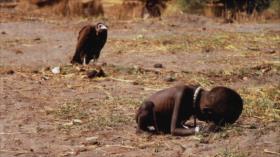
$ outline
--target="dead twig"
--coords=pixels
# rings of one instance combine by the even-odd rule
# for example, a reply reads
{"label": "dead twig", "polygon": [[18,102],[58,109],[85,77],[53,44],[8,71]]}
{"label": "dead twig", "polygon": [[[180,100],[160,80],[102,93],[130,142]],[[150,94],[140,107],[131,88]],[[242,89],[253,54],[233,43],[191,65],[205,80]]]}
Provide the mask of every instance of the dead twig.
{"label": "dead twig", "polygon": [[118,147],[130,149],[136,149],[136,147],[125,145],[104,145],[104,147]]}
{"label": "dead twig", "polygon": [[102,151],[104,153],[108,153],[108,152],[103,150],[104,146],[105,148],[112,147],[116,147],[128,149],[136,149],[136,147],[124,145],[105,145],[102,147],[100,147],[95,150]]}
{"label": "dead twig", "polygon": [[[0,135],[9,135],[22,134],[34,134],[36,133],[26,132],[14,132],[8,133],[0,132]],[[1,151],[1,150],[0,149],[0,151]]]}
{"label": "dead twig", "polygon": [[0,153],[15,153],[14,156],[18,156],[24,154],[49,154],[46,152],[37,152],[29,151],[25,150],[27,151],[23,150],[12,151],[10,150],[0,150]]}
{"label": "dead twig", "polygon": [[264,152],[267,153],[271,154],[280,155],[280,153],[268,150],[269,149],[264,149]]}
{"label": "dead twig", "polygon": [[131,80],[127,80],[116,78],[110,77],[110,79],[117,81],[129,83],[133,83],[135,81]]}
{"label": "dead twig", "polygon": [[164,89],[162,88],[154,88],[144,87],[144,90],[147,91],[158,91]]}

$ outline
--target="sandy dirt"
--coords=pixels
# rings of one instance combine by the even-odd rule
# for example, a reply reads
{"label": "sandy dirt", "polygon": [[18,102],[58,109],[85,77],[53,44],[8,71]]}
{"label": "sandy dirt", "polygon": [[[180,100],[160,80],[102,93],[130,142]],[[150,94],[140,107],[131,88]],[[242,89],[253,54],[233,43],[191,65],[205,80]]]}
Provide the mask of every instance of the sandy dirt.
{"label": "sandy dirt", "polygon": [[[183,15],[158,19],[140,19],[121,21],[96,19],[31,17],[24,15],[14,15],[10,13],[1,14],[0,20],[0,157],[7,157],[17,156],[21,157],[74,156],[82,157],[104,156],[148,156],[177,156],[243,157],[247,156],[258,157],[273,157],[280,156],[280,84],[280,26],[279,22],[240,24],[224,24],[219,21],[192,15]],[[169,135],[163,135],[135,134],[136,123],[134,119],[135,111],[144,99],[155,91],[178,84],[199,84],[207,89],[220,85],[231,87],[239,92],[245,101],[245,108],[239,120],[232,126],[228,126],[222,132],[207,134],[199,134],[187,137],[173,137]],[[109,27],[108,40],[97,63],[85,67],[69,65],[70,60],[74,52],[79,29],[86,24],[93,24],[103,20]],[[86,72],[97,68],[97,64],[106,72],[106,77],[90,79],[86,77]],[[61,67],[61,74],[53,74],[50,69],[56,66]],[[154,68],[155,63],[161,63],[164,68]]]}

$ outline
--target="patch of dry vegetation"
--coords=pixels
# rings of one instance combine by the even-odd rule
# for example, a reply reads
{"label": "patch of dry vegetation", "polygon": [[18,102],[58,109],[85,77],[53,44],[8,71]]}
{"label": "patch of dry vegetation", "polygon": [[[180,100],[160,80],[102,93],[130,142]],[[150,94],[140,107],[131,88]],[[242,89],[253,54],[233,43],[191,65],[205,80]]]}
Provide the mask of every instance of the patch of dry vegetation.
{"label": "patch of dry vegetation", "polygon": [[134,121],[134,111],[136,111],[137,106],[142,102],[137,99],[114,97],[116,98],[109,98],[105,100],[95,100],[92,102],[84,102],[80,100],[76,100],[70,101],[60,105],[55,109],[48,114],[54,115],[55,118],[60,122],[65,122],[63,123],[59,123],[58,129],[65,131],[69,131],[72,129],[77,129],[81,131],[85,131],[92,130],[96,131],[105,129],[106,128],[116,128],[133,123]]}
{"label": "patch of dry vegetation", "polygon": [[261,121],[267,123],[272,122],[276,122],[280,120],[280,88],[279,84],[278,86],[256,87],[257,88],[246,89],[242,89],[240,92],[245,102],[245,109],[243,113],[244,115],[245,116],[259,119]]}
{"label": "patch of dry vegetation", "polygon": [[216,155],[214,156],[217,157],[246,157],[250,154],[243,152],[239,152],[241,151],[237,149],[233,150],[235,149],[224,148],[226,149],[221,150],[221,152],[220,152]]}
{"label": "patch of dry vegetation", "polygon": [[[138,52],[155,53],[173,52],[171,53],[185,52],[189,53],[194,52],[209,52],[225,50],[223,51],[237,52],[239,56],[243,54],[246,55],[258,55],[258,53],[251,53],[254,52],[262,52],[268,49],[274,50],[279,48],[280,38],[280,33],[260,33],[256,34],[252,33],[236,33],[232,34],[231,32],[214,32],[206,34],[202,32],[198,34],[189,34],[189,33],[181,35],[165,35],[157,38],[151,37],[147,37],[141,34],[136,35],[134,40],[129,39],[123,40],[115,40],[113,39],[108,42],[116,47],[116,51],[121,54],[124,53],[136,53]],[[134,49],[129,49],[129,47],[134,47]]]}
{"label": "patch of dry vegetation", "polygon": [[278,78],[276,77],[280,75],[280,64],[272,62],[270,63],[255,63],[250,66],[244,66],[238,67],[228,70],[222,70],[214,71],[216,70],[202,71],[197,73],[196,76],[206,79],[209,79],[213,81],[211,82],[223,82],[228,83],[240,81],[245,80],[245,81],[251,79],[255,80],[259,80],[273,78]]}

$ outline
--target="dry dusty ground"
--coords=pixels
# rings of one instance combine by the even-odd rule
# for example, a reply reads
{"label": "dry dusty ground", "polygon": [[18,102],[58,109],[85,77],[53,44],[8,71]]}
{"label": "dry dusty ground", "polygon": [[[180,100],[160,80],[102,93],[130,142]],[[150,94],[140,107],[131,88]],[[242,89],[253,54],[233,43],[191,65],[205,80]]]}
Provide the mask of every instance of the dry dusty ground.
{"label": "dry dusty ground", "polygon": [[[243,157],[247,156],[258,157],[275,157],[280,155],[280,93],[279,89],[280,75],[280,26],[279,22],[257,24],[225,24],[201,17],[186,15],[157,19],[121,21],[105,20],[109,27],[109,37],[106,45],[97,64],[101,65],[107,75],[106,77],[90,79],[85,76],[86,71],[97,68],[92,64],[86,67],[76,67],[69,64],[70,59],[74,52],[78,30],[85,24],[104,20],[100,19],[84,19],[80,18],[66,19],[35,17],[0,13],[0,85],[1,89],[0,106],[0,157],[6,157],[17,156],[21,157],[70,156],[88,157],[97,156],[188,156]],[[192,84],[197,83],[208,89],[218,85],[228,86],[238,91],[245,101],[245,108],[238,122],[218,133],[202,134],[186,137],[173,137],[169,135],[135,135],[136,124],[134,118],[135,110],[147,96],[159,89],[172,86],[179,83]],[[50,68],[55,66],[59,66],[63,69],[60,74],[52,74]],[[162,69],[154,68],[155,63],[164,64]]]}

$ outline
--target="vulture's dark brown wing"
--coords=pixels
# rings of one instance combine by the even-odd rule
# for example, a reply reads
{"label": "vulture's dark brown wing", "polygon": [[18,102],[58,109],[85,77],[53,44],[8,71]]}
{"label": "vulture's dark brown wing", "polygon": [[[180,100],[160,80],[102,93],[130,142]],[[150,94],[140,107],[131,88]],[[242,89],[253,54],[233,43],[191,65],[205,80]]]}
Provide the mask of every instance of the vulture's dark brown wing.
{"label": "vulture's dark brown wing", "polygon": [[91,53],[94,43],[97,41],[96,36],[96,31],[94,26],[87,25],[82,28],[79,33],[77,47],[76,45],[76,50],[72,60],[71,63],[76,63],[81,64],[83,63],[83,59],[87,53],[88,54]]}

